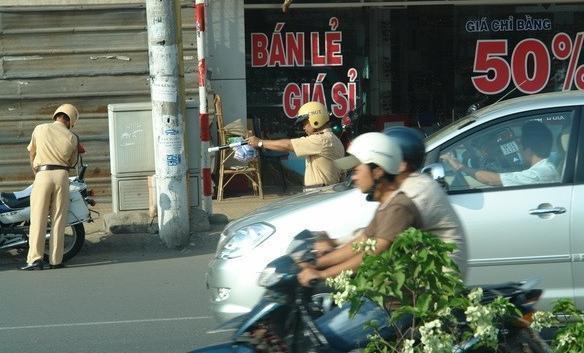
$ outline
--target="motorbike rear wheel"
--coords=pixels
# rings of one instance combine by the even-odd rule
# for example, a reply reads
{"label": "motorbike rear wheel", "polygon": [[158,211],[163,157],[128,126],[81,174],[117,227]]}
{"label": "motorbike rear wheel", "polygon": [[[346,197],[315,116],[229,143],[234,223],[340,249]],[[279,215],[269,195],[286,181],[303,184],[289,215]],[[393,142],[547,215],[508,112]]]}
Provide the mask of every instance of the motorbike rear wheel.
{"label": "motorbike rear wheel", "polygon": [[[64,245],[63,262],[67,261],[74,257],[80,250],[84,244],[85,236],[85,231],[83,223],[78,223],[78,224],[67,226],[64,233]],[[50,242],[46,240],[45,245],[45,253],[44,257],[45,261],[49,261]]]}

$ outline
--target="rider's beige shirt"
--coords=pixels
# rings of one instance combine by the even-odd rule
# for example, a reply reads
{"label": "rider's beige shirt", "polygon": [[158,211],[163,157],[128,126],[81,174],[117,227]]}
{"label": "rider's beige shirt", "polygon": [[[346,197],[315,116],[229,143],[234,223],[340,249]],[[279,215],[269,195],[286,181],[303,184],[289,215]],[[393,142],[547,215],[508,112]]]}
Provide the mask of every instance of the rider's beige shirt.
{"label": "rider's beige shirt", "polygon": [[400,186],[399,190],[409,197],[416,206],[420,213],[422,220],[422,229],[427,232],[434,234],[447,243],[454,243],[457,247],[453,257],[460,270],[463,280],[466,276],[467,272],[467,261],[468,254],[465,233],[461,222],[450,202],[447,195],[437,182],[427,175],[415,172],[410,174]]}

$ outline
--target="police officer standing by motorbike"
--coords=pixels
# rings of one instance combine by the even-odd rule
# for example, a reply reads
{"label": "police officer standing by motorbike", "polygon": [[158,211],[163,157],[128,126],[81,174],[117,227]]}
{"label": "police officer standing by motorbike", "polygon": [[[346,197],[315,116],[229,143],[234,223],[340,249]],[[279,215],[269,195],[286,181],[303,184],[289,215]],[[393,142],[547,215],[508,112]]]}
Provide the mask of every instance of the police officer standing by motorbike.
{"label": "police officer standing by motorbike", "polygon": [[306,166],[304,180],[305,189],[320,187],[337,183],[340,181],[341,171],[334,165],[333,161],[343,157],[345,152],[342,143],[336,135],[331,130],[329,120],[329,115],[326,108],[322,103],[316,102],[308,102],[299,109],[296,124],[302,124],[303,129],[307,136],[293,139],[265,140],[260,139],[254,136],[248,138],[247,141],[253,148],[264,148],[277,151],[290,152],[294,152],[297,156],[306,158]]}
{"label": "police officer standing by motorbike", "polygon": [[79,141],[78,137],[70,131],[80,117],[77,108],[70,104],[62,104],[53,115],[54,123],[47,123],[36,126],[32,134],[31,140],[27,148],[29,152],[30,160],[35,178],[30,198],[31,206],[29,237],[29,248],[26,265],[19,269],[24,270],[43,270],[43,262],[46,230],[49,214],[51,221],[51,228],[49,262],[51,269],[64,267],[63,261],[64,241],[64,230],[66,225],[69,205],[69,169],[73,168],[77,162]]}

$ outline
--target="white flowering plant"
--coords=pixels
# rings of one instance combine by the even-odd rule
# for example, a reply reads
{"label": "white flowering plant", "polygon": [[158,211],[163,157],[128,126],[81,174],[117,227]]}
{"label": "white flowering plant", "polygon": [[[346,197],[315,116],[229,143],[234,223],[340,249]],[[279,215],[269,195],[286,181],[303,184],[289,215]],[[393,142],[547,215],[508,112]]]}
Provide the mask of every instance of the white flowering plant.
{"label": "white flowering plant", "polygon": [[[382,307],[390,307],[390,314],[389,324],[396,328],[397,340],[387,341],[377,333],[370,336],[364,352],[403,353],[451,353],[457,346],[474,337],[484,346],[497,347],[499,324],[509,315],[517,318],[519,311],[505,299],[500,297],[486,304],[482,304],[483,294],[482,289],[477,288],[469,292],[463,285],[458,268],[450,256],[456,247],[452,244],[447,244],[432,234],[413,228],[409,228],[395,238],[389,249],[378,255],[374,255],[375,243],[371,241],[355,244],[353,250],[363,252],[363,262],[354,275],[350,272],[344,272],[338,277],[326,282],[335,289],[334,299],[339,305],[347,302],[351,304],[351,314],[355,314],[362,304],[364,296]],[[412,323],[405,328],[397,324],[404,320]]]}
{"label": "white flowering plant", "polygon": [[[548,327],[557,327],[552,346],[554,353],[579,353],[584,352],[584,312],[576,308],[574,302],[569,299],[560,299],[554,303],[553,307],[551,312],[538,311],[534,316],[531,328],[538,331]],[[566,318],[561,321],[558,318]]]}

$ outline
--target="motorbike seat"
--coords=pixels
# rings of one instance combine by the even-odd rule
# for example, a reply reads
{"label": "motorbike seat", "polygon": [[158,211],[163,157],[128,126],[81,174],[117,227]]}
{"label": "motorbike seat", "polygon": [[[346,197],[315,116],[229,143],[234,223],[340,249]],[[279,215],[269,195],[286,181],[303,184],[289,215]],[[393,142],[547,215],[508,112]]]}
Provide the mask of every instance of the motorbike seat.
{"label": "motorbike seat", "polygon": [[30,206],[30,195],[18,199],[15,193],[7,192],[1,192],[0,195],[0,199],[4,204],[12,209],[18,209],[28,207]]}

